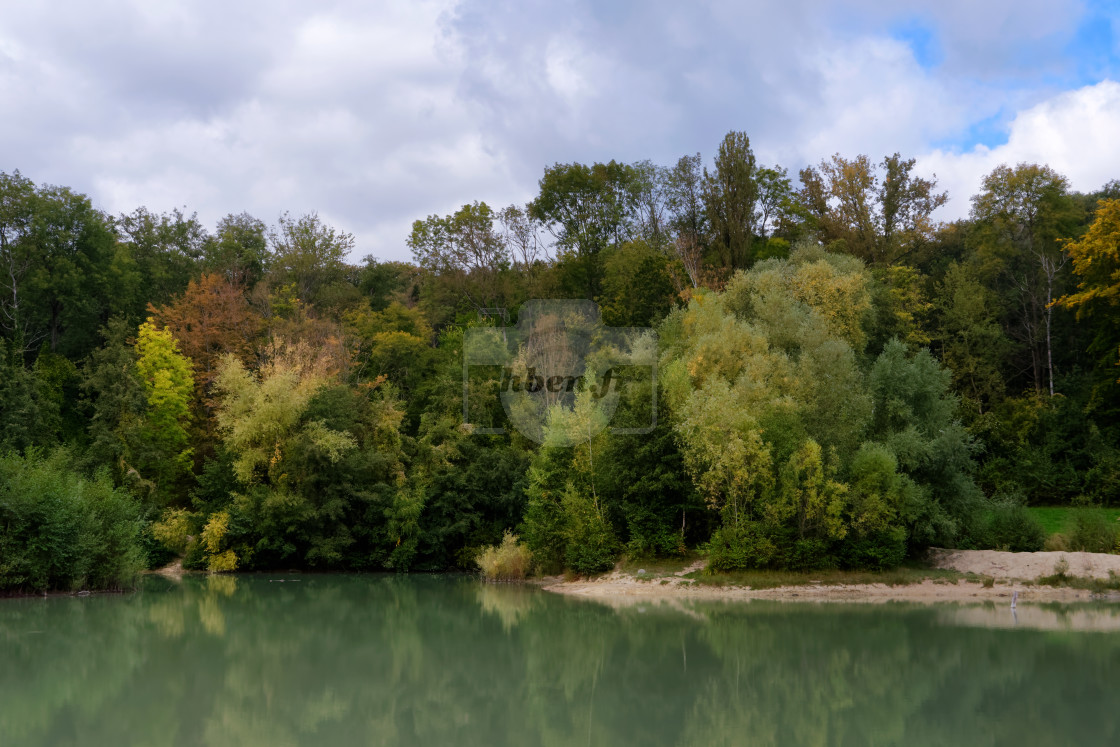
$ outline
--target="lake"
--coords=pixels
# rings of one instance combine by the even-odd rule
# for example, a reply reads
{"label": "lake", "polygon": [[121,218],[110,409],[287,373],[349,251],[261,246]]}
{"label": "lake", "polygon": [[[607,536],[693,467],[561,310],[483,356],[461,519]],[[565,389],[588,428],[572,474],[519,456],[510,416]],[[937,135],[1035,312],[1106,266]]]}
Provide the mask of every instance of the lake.
{"label": "lake", "polygon": [[779,745],[1046,745],[1120,744],[1120,608],[1103,605],[1019,607],[1015,617],[1007,606],[644,601],[615,606],[557,595],[532,587],[489,585],[467,577],[296,574],[279,576],[188,576],[178,583],[153,576],[135,594],[0,600],[0,745],[239,745]]}

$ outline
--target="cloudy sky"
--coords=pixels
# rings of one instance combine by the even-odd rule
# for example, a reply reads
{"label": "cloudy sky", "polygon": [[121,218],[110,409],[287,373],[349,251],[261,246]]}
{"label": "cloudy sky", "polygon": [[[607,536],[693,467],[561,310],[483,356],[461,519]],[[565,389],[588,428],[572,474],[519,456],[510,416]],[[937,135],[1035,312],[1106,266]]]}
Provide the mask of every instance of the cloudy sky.
{"label": "cloudy sky", "polygon": [[1075,190],[1091,191],[1120,176],[1120,7],[1111,0],[935,0],[907,4],[884,0],[680,3],[653,0],[542,2],[463,1],[301,2],[283,0],[40,2],[5,2],[0,25],[0,172],[18,170],[36,182],[70,185],[110,212],[185,207],[211,226],[225,213],[247,211],[271,223],[283,211],[312,212],[357,236],[356,257],[408,258],[404,240],[412,220],[480,198],[495,206],[530,200],[546,163],[647,158],[665,164],[697,151],[709,162],[721,137],[731,129],[747,131],[759,160],[796,170],[833,153],[912,156],[951,193],[943,218],[963,216],[982,176],[1001,162],[1044,161],[1069,177]]}

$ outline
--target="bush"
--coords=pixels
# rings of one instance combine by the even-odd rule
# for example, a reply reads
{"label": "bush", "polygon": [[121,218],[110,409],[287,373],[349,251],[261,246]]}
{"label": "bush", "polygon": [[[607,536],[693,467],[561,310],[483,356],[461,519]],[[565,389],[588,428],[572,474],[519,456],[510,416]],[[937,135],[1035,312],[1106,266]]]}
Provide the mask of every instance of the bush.
{"label": "bush", "polygon": [[984,525],[979,533],[979,538],[984,546],[991,549],[1004,550],[1015,552],[1032,552],[1042,550],[1045,545],[1047,536],[1044,528],[1037,518],[1018,502],[1010,501],[995,503],[985,520]]}
{"label": "bush", "polygon": [[830,551],[830,542],[817,538],[796,539],[786,554],[784,567],[796,571],[805,571],[836,567],[836,560]]}
{"label": "bush", "polygon": [[518,537],[507,530],[500,545],[483,548],[477,557],[476,562],[487,580],[517,580],[525,578],[530,567],[532,555],[528,547],[518,541]]}
{"label": "bush", "polygon": [[124,492],[114,488],[105,473],[91,480],[78,473],[70,463],[66,452],[60,450],[45,458],[32,449],[25,456],[9,455],[0,457],[0,591],[41,592],[49,590],[102,589],[120,589],[133,587],[146,563],[146,554],[141,541],[142,521],[137,503]]}
{"label": "bush", "polygon": [[565,490],[562,499],[565,521],[565,564],[568,569],[580,574],[590,574],[612,569],[618,557],[619,546],[612,527],[600,507],[593,499],[569,484]]}
{"label": "bush", "polygon": [[1055,533],[1046,538],[1043,548],[1046,551],[1070,551],[1068,534],[1060,533]]}
{"label": "bush", "polygon": [[139,542],[146,558],[144,567],[149,570],[159,569],[174,561],[178,555],[169,549],[159,540],[153,534],[151,529],[152,525],[148,524],[141,530]]}
{"label": "bush", "polygon": [[713,534],[708,546],[709,568],[716,571],[728,571],[763,568],[771,566],[778,554],[778,549],[757,523],[748,522],[738,525],[720,526]]}
{"label": "bush", "polygon": [[904,561],[907,552],[906,531],[900,527],[893,527],[861,537],[847,539],[841,549],[841,561],[844,566],[851,569],[883,570],[898,567]]}
{"label": "bush", "polygon": [[1074,526],[1068,541],[1069,549],[1076,551],[1107,553],[1113,553],[1117,551],[1120,538],[1120,524],[1109,520],[1105,514],[1098,511],[1084,510],[1078,512],[1075,518]]}

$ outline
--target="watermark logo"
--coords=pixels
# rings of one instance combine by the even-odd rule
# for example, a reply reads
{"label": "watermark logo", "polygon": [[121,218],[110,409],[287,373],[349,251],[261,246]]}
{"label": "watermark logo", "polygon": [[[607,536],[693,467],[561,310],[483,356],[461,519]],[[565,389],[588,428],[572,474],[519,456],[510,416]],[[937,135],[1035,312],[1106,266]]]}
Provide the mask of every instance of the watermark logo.
{"label": "watermark logo", "polygon": [[[465,331],[463,370],[463,418],[476,434],[505,434],[512,428],[530,440],[552,446],[570,446],[585,442],[609,427],[612,433],[649,434],[657,424],[657,337],[653,329],[607,327],[602,324],[598,304],[583,300],[532,300],[521,307],[516,326],[473,327]],[[503,321],[508,317],[503,310],[491,310],[487,316]]]}

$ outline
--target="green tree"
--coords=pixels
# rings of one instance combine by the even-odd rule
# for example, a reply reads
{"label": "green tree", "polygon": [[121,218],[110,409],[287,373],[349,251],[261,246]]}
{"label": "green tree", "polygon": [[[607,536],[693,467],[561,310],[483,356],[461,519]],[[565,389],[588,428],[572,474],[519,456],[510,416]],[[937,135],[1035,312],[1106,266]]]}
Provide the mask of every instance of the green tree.
{"label": "green tree", "polygon": [[759,191],[756,162],[748,136],[743,132],[729,132],[720,144],[712,172],[704,168],[703,187],[703,198],[707,220],[710,227],[712,247],[718,252],[723,267],[733,269],[748,267],[752,260],[752,245]]}
{"label": "green tree", "polygon": [[285,213],[280,218],[276,227],[269,235],[272,252],[270,263],[271,271],[279,283],[293,283],[299,299],[307,304],[320,302],[329,288],[345,280],[345,260],[354,246],[354,237],[349,233],[339,231],[323,222],[316,213],[307,214],[296,219]]}
{"label": "green tree", "polygon": [[246,213],[236,215],[230,214],[219,220],[214,234],[205,241],[203,263],[207,271],[224,275],[230,283],[251,289],[264,275],[269,268],[270,256],[266,226],[264,222]]}
{"label": "green tree", "polygon": [[33,371],[25,366],[19,343],[0,339],[0,453],[8,451],[22,451],[32,446],[49,446],[55,441],[59,424],[59,402],[50,396],[49,388]]}
{"label": "green tree", "polygon": [[967,538],[975,525],[982,495],[973,481],[974,457],[979,445],[957,418],[959,403],[950,386],[951,376],[925,349],[911,355],[900,341],[891,341],[875,361],[869,373],[869,384],[873,400],[873,417],[868,435],[870,440],[884,444],[897,459],[900,473],[910,478],[919,489],[913,493],[914,502],[906,508],[904,518],[909,525],[912,547],[919,548],[935,543],[950,546]]}
{"label": "green tree", "polygon": [[209,238],[204,228],[194,214],[188,216],[178,208],[167,214],[155,214],[142,207],[130,213],[119,216],[115,223],[126,249],[127,284],[130,297],[128,308],[123,310],[133,318],[143,318],[147,304],[163,304],[185,289],[189,281],[199,273]]}
{"label": "green tree", "polygon": [[38,187],[17,172],[11,175],[0,172],[0,335],[14,342],[23,354],[45,344],[50,352],[78,358],[89,352],[97,326],[114,303],[110,298],[109,288],[116,285],[116,255],[110,223],[104,215],[93,208],[88,198],[63,187],[46,185]]}
{"label": "green tree", "polygon": [[540,181],[538,197],[529,204],[529,215],[542,223],[556,239],[562,262],[570,265],[572,272],[570,290],[593,299],[599,295],[602,269],[600,255],[603,250],[633,237],[635,214],[641,182],[636,168],[612,160],[608,164],[596,163],[590,166],[577,163],[556,165],[547,168]]}
{"label": "green tree", "polygon": [[643,241],[629,242],[607,252],[604,263],[604,273],[600,303],[604,324],[616,327],[636,327],[653,325],[666,315],[673,305],[676,295],[671,272],[672,268],[669,257],[664,253],[655,250]]}
{"label": "green tree", "polygon": [[814,167],[810,166],[800,172],[802,187],[799,193],[800,208],[825,243],[842,242],[842,248],[874,266],[890,266],[919,251],[932,240],[935,229],[931,214],[947,201],[947,193],[936,193],[936,179],[924,179],[913,174],[915,159],[903,159],[896,153],[885,158],[876,168],[865,154],[848,161],[838,154]]}
{"label": "green tree", "polygon": [[758,202],[754,227],[755,234],[760,237],[770,236],[779,231],[790,233],[795,214],[793,200],[794,194],[787,170],[779,166],[758,168],[755,175],[758,191]]}
{"label": "green tree", "polygon": [[776,500],[768,507],[772,515],[771,520],[781,523],[791,520],[799,540],[816,539],[827,541],[843,539],[847,531],[843,519],[848,487],[832,478],[836,465],[826,465],[820,445],[810,438],[794,452],[780,471],[779,488]]}
{"label": "green tree", "polygon": [[1063,269],[1067,261],[1059,240],[1070,236],[1080,218],[1079,208],[1068,192],[1068,181],[1049,167],[1023,163],[1015,167],[999,166],[984,178],[981,192],[972,199],[972,207],[979,274],[988,282],[998,281],[1007,292],[1008,331],[1027,353],[1035,392],[1055,393],[1052,331],[1053,301],[1060,293]]}
{"label": "green tree", "polygon": [[[315,393],[337,374],[331,370],[331,361],[305,343],[288,344],[274,340],[267,353],[266,360],[255,377],[236,356],[228,354],[221,359],[214,385],[219,397],[217,420],[227,446],[234,455],[234,471],[240,481],[249,486],[257,483],[280,484],[284,475],[284,453],[301,429],[301,417]],[[340,454],[354,445],[348,437],[320,426],[308,433],[329,454]]]}
{"label": "green tree", "polygon": [[935,334],[939,346],[942,361],[952,372],[955,387],[972,409],[981,414],[1002,398],[1005,388],[1001,367],[1012,346],[999,324],[998,302],[994,294],[974,277],[963,265],[953,263],[938,289],[936,306],[938,322]]}
{"label": "green tree", "polygon": [[476,310],[498,306],[503,295],[501,288],[501,273],[510,266],[511,259],[509,247],[495,225],[495,214],[486,202],[475,202],[462,207],[452,215],[441,217],[432,215],[422,221],[415,221],[407,243],[417,264],[439,282],[452,285],[452,292],[462,294]]}
{"label": "green tree", "polygon": [[0,329],[6,338],[15,341],[21,354],[25,347],[37,341],[26,284],[35,256],[33,248],[32,227],[35,210],[35,185],[16,170],[12,175],[0,171]]}
{"label": "green tree", "polygon": [[140,424],[147,406],[147,396],[139,375],[136,350],[131,338],[133,328],[124,317],[113,317],[101,331],[103,344],[92,353],[84,364],[82,389],[89,418],[87,428],[89,441],[88,458],[94,464],[111,466],[118,480],[125,481],[130,475],[138,475],[133,467],[130,442],[140,431]]}
{"label": "green tree", "polygon": [[873,320],[869,335],[869,347],[873,353],[878,353],[889,339],[898,338],[914,349],[930,344],[929,318],[933,305],[927,300],[926,279],[917,269],[906,265],[893,265],[888,267],[878,268],[872,271],[874,282],[872,293]]}

